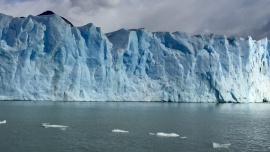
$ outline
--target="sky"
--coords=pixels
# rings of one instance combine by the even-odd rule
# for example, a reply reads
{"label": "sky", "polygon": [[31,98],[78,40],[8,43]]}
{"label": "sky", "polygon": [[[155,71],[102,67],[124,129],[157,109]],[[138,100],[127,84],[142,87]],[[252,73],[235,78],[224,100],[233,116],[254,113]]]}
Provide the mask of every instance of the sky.
{"label": "sky", "polygon": [[232,35],[243,36],[241,37],[251,36],[255,39],[260,39],[266,37],[270,38],[270,0],[0,0],[0,12],[9,15],[16,17],[32,15],[37,15],[47,10],[51,10],[57,14],[64,17],[70,21],[76,26],[82,26],[88,23],[92,23],[101,28],[104,33],[115,31],[122,28],[130,29],[137,28],[145,28],[152,32],[161,31],[167,31],[171,32],[178,31],[186,32],[192,34],[207,34],[211,33],[222,34],[229,36]]}

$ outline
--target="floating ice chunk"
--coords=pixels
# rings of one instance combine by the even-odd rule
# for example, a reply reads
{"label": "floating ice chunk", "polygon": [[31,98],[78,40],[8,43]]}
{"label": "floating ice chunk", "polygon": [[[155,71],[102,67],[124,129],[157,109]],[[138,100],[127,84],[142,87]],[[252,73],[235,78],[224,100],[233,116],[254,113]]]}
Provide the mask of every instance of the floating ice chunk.
{"label": "floating ice chunk", "polygon": [[[167,133],[159,132],[155,134],[156,133],[153,133],[149,132],[150,135],[154,135],[164,137],[179,137],[179,135],[174,133]],[[180,137],[183,138],[187,138],[185,137]]]}
{"label": "floating ice chunk", "polygon": [[185,136],[180,138],[185,139],[188,137]]}
{"label": "floating ice chunk", "polygon": [[48,123],[42,123],[42,126],[46,128],[58,128],[63,129],[61,128],[66,128],[69,126],[59,125],[51,125]]}
{"label": "floating ice chunk", "polygon": [[112,132],[119,133],[129,133],[129,131],[122,130],[118,129],[113,129]]}
{"label": "floating ice chunk", "polygon": [[2,120],[4,121],[0,121],[0,124],[6,124],[6,120]]}
{"label": "floating ice chunk", "polygon": [[179,135],[175,133],[167,133],[159,132],[155,135],[163,137],[179,137]]}
{"label": "floating ice chunk", "polygon": [[221,144],[213,142],[213,148],[230,148],[228,147],[232,144]]}

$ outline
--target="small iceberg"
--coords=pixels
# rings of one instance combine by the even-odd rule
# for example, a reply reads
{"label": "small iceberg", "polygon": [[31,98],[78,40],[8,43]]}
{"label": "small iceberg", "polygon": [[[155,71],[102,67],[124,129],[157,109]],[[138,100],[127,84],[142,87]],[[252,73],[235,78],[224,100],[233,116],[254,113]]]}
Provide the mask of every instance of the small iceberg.
{"label": "small iceberg", "polygon": [[129,131],[122,130],[118,129],[113,129],[112,132],[119,133],[129,133]]}
{"label": "small iceberg", "polygon": [[153,133],[149,132],[150,135],[155,135],[157,134]]}
{"label": "small iceberg", "polygon": [[180,138],[185,139],[188,137],[185,136]]}
{"label": "small iceberg", "polygon": [[51,125],[48,123],[42,123],[42,126],[46,128],[58,128],[63,129],[64,127],[64,129],[68,127],[69,126],[57,125]]}
{"label": "small iceberg", "polygon": [[162,137],[179,137],[179,135],[175,133],[167,133],[159,132],[155,135]]}
{"label": "small iceberg", "polygon": [[6,124],[6,120],[2,120],[4,121],[0,121],[0,124]]}
{"label": "small iceberg", "polygon": [[232,144],[221,144],[213,142],[213,148],[230,148],[228,147]]}

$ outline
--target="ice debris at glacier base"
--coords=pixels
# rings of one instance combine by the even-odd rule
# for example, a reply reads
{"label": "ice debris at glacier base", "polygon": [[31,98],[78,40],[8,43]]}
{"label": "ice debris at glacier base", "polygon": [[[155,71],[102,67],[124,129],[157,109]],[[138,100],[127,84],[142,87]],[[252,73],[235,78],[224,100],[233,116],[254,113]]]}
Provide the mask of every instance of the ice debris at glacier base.
{"label": "ice debris at glacier base", "polygon": [[72,27],[68,24],[58,15],[32,16],[25,18],[15,18],[0,13],[0,100],[44,100],[79,101],[157,101],[180,102],[258,102],[269,101],[270,97],[269,42],[267,38],[257,41],[248,38],[228,37],[221,35],[191,35],[179,32],[172,33],[166,32],[160,32],[152,33],[144,29],[127,30],[123,29],[104,35],[100,29],[91,24],[80,27]]}

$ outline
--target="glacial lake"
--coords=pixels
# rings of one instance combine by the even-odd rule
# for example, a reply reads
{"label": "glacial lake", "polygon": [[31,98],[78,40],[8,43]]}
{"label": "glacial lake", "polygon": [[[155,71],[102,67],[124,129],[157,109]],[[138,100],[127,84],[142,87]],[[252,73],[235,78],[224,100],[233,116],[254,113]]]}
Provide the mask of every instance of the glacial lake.
{"label": "glacial lake", "polygon": [[[2,101],[0,104],[0,121],[7,120],[6,124],[0,124],[0,152],[83,152],[102,151],[119,152],[123,151],[128,152],[147,152],[152,151],[156,152],[177,151],[205,151],[209,152],[222,151],[270,151],[270,104],[266,103],[240,104],[189,103],[154,103],[132,102],[36,102],[28,102]],[[53,128],[48,128],[42,127],[42,123],[46,123],[69,126],[65,129]],[[155,134],[159,132],[179,134],[179,137],[162,137]],[[231,144],[226,148],[213,148],[213,142],[221,144]],[[130,132],[124,133],[112,132],[113,129],[120,129]]]}

